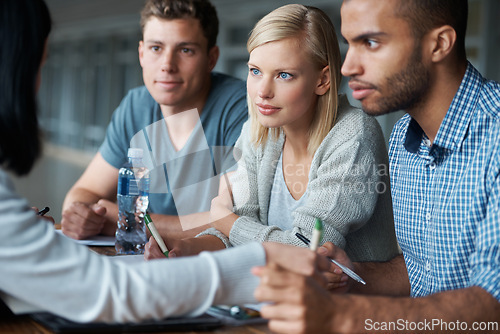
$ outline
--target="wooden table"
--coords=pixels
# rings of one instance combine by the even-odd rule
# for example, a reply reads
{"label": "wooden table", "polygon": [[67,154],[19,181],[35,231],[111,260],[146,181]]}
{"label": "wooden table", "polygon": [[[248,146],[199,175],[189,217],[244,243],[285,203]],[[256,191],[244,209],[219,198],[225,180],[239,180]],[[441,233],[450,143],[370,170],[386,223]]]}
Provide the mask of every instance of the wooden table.
{"label": "wooden table", "polygon": [[[16,334],[20,333],[33,334],[52,334],[54,333],[32,320],[29,316],[23,315],[10,315],[12,316],[5,315],[0,318],[0,333],[9,333]],[[272,333],[267,327],[267,325],[260,324],[262,325],[243,326],[237,327],[224,327],[208,332],[188,332],[191,334],[212,333],[217,334],[226,334],[230,333],[235,334],[268,334]],[[111,256],[115,255],[114,247],[90,247],[91,250],[101,254]],[[186,334],[186,332],[170,332],[168,333]]]}
{"label": "wooden table", "polygon": [[[0,319],[0,333],[23,334],[53,334],[53,332],[45,328],[28,317],[30,316],[15,316],[5,319]],[[266,325],[254,325],[252,326],[230,327],[225,327],[209,332],[187,332],[191,334],[205,334],[209,333],[218,334],[268,334],[272,333],[267,327]],[[169,332],[169,334],[186,334],[186,332]]]}

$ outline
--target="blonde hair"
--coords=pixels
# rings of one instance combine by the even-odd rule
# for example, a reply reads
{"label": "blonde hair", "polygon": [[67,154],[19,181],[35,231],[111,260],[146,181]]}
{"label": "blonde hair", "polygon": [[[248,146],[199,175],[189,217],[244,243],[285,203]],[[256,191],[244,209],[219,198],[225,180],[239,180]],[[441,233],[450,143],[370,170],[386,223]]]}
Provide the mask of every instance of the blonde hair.
{"label": "blonde hair", "polygon": [[[330,82],[330,88],[325,94],[318,97],[316,112],[309,131],[308,151],[313,155],[336,121],[338,102],[338,91],[341,79],[341,56],[334,26],[328,16],[321,10],[315,7],[296,4],[289,4],[274,10],[259,20],[253,29],[247,43],[247,49],[250,54],[256,48],[264,44],[292,37],[301,38],[304,45],[307,49],[313,63],[320,69],[329,66]],[[251,138],[255,145],[263,145],[270,136],[276,140],[281,132],[280,128],[269,129],[261,125],[257,119],[257,110],[247,94],[248,109],[251,121]]]}

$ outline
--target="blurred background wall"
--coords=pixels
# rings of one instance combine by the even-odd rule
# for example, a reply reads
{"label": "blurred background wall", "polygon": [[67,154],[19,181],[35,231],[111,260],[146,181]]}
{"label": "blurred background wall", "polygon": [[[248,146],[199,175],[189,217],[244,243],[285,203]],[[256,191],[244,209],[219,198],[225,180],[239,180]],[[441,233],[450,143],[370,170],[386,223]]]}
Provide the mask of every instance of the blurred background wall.
{"label": "blurred background wall", "polygon": [[[141,38],[139,21],[143,0],[46,0],[53,17],[54,27],[49,42],[49,57],[43,70],[42,85],[39,93],[40,119],[45,141],[44,154],[29,177],[15,179],[18,192],[28,198],[33,206],[50,206],[52,215],[59,222],[61,218],[61,205],[67,191],[80,175],[98,149],[104,137],[106,128],[113,111],[130,88],[142,85],[142,74],[137,55],[138,42]],[[248,34],[257,20],[275,8],[294,1],[274,0],[211,0],[217,9],[220,22],[220,31],[218,41],[222,53],[215,70],[246,79],[247,65],[248,56],[245,47]],[[467,40],[467,50],[470,61],[488,78],[500,81],[500,26],[498,22],[500,11],[500,0],[469,0],[470,10]],[[301,4],[317,6],[328,13],[338,32],[343,57],[347,48],[340,36],[340,10],[341,0],[303,0]],[[403,113],[397,113],[377,118],[387,139],[394,123]],[[347,80],[343,80],[342,91],[348,93]]]}

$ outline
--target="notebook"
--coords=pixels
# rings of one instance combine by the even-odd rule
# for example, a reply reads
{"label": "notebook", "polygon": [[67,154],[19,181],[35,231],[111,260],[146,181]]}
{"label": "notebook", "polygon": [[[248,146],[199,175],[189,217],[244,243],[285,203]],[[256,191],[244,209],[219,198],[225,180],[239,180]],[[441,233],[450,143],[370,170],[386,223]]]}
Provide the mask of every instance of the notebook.
{"label": "notebook", "polygon": [[221,327],[223,324],[222,320],[207,314],[191,318],[168,318],[161,320],[156,320],[137,323],[114,324],[98,323],[77,323],[47,312],[30,313],[31,318],[53,332],[58,333],[126,333],[153,332],[177,332],[200,331],[209,331]]}

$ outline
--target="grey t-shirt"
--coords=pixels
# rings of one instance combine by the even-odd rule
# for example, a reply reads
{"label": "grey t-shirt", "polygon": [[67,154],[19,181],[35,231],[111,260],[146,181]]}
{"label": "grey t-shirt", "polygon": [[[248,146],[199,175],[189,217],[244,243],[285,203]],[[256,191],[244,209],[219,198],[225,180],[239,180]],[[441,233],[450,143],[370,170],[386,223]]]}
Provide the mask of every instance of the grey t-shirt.
{"label": "grey t-shirt", "polygon": [[208,211],[210,207],[211,199],[217,195],[221,174],[236,167],[232,151],[233,147],[240,134],[242,125],[247,119],[246,89],[244,81],[218,73],[211,73],[212,87],[199,120],[186,144],[178,152],[173,146],[159,106],[149,93],[145,86],[133,89],[127,94],[113,114],[112,120],[108,127],[105,140],[100,148],[100,153],[106,161],[118,169],[127,159],[128,147],[139,147],[144,149],[144,162],[150,170],[150,198],[149,211],[153,213],[180,215]]}

